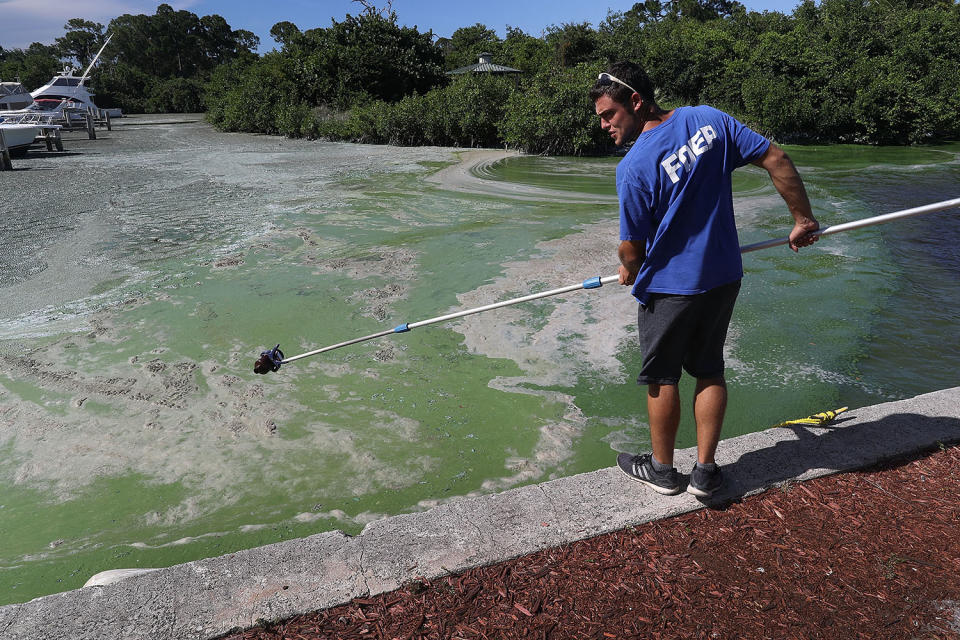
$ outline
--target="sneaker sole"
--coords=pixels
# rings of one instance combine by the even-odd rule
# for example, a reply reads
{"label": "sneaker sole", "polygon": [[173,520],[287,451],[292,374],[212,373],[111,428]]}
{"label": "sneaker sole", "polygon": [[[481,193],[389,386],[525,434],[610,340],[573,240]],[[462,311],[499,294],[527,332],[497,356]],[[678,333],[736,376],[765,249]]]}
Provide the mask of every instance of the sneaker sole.
{"label": "sneaker sole", "polygon": [[644,479],[639,478],[629,473],[618,466],[618,468],[623,475],[635,481],[643,484],[660,494],[665,495],[674,495],[678,494],[682,491],[681,487],[671,488],[662,487]]}
{"label": "sneaker sole", "polygon": [[686,490],[688,493],[697,497],[706,498],[711,496],[719,490],[719,488],[708,491],[697,488],[689,484]]}

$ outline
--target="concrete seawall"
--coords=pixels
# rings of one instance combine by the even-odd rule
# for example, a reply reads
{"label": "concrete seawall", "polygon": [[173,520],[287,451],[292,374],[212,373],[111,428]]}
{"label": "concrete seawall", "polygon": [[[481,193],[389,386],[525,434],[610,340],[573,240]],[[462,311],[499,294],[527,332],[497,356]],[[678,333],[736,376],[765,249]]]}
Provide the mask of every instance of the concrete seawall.
{"label": "concrete seawall", "polygon": [[[396,516],[372,523],[357,537],[331,532],[185,564],[127,578],[119,582],[39,598],[26,603],[0,607],[0,639],[207,639],[264,620],[274,620],[336,605],[356,597],[389,591],[418,576],[430,578],[497,562],[543,549],[704,507],[687,493],[672,497],[659,496],[626,478],[615,467],[486,496],[467,498],[420,513]],[[729,481],[719,501],[756,493],[791,479],[802,480],[856,468],[960,440],[960,386],[899,401],[850,410],[829,426],[776,428],[723,441],[717,454]],[[676,465],[684,472],[693,465],[695,449],[678,451]]]}

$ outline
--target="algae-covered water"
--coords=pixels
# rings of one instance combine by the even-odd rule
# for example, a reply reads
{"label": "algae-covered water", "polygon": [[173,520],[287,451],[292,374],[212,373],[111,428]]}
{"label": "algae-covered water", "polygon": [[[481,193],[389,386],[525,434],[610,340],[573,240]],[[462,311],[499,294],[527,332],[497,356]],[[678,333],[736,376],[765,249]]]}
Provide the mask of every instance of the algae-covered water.
{"label": "algae-covered water", "polygon": [[[648,446],[642,389],[632,383],[641,359],[634,339],[635,304],[625,289],[607,286],[478,315],[303,359],[265,377],[251,372],[258,352],[279,342],[288,356],[417,320],[616,272],[617,218],[613,182],[616,159],[571,159],[320,143],[215,132],[196,117],[141,116],[124,120],[94,141],[67,137],[67,154],[37,153],[15,163],[18,171],[0,174],[4,219],[0,265],[0,541],[0,604],[73,588],[106,568],[163,566],[332,529],[355,533],[374,519],[476,494],[610,466],[618,450],[641,451]],[[724,435],[736,435],[840,405],[862,406],[959,384],[960,223],[954,210],[830,237],[796,256],[783,247],[747,255],[745,280],[727,348],[731,402]],[[843,146],[790,148],[822,222],[833,224],[958,196],[960,144],[918,149]],[[735,174],[735,201],[743,243],[786,235],[790,217],[762,172],[749,166]],[[679,446],[694,444],[692,421],[685,415]]]}

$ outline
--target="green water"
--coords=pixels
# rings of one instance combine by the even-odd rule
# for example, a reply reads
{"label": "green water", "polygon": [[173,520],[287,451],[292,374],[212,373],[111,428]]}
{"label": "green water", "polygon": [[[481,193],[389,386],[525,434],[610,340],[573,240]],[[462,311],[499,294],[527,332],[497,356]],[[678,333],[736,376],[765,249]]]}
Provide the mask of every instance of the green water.
{"label": "green water", "polygon": [[[258,352],[280,342],[288,356],[395,326],[616,271],[616,203],[611,200],[616,160],[519,157],[481,166],[474,179],[515,189],[475,191],[426,180],[458,159],[454,150],[361,147],[217,134],[201,123],[139,127],[134,118],[73,157],[26,159],[11,188],[24,195],[5,231],[5,244],[30,250],[0,273],[10,303],[0,319],[0,348],[7,364],[0,379],[0,604],[80,586],[90,575],[110,568],[162,566],[333,529],[356,533],[371,519],[430,507],[439,502],[609,466],[618,450],[638,451],[648,446],[642,391],[632,381],[641,361],[633,335],[635,306],[623,289],[608,287],[514,307],[349,347],[287,365],[267,377],[251,373]],[[836,406],[871,404],[956,385],[958,312],[960,281],[955,247],[960,237],[954,212],[833,236],[798,257],[783,249],[751,254],[727,352],[731,401],[725,435],[736,435]],[[832,224],[956,196],[958,144],[935,149],[877,149],[844,146],[788,149],[805,175],[818,217]],[[786,234],[788,215],[761,171],[748,167],[735,174],[735,196],[743,243]],[[35,192],[70,200],[71,208],[51,211]],[[692,422],[685,415],[678,446],[694,444]],[[576,194],[574,199],[529,197],[539,189]]]}

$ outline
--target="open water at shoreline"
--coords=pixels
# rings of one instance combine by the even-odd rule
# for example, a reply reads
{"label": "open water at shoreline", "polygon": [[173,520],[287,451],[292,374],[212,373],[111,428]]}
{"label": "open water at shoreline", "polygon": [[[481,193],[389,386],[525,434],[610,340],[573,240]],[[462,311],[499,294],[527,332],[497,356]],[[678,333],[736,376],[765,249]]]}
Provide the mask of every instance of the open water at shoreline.
{"label": "open water at shoreline", "polygon": [[[426,179],[458,160],[458,150],[344,145],[215,132],[196,117],[142,116],[122,120],[95,142],[68,135],[65,155],[39,153],[15,162],[18,172],[0,174],[4,206],[0,325],[0,563],[0,604],[80,586],[90,575],[110,568],[167,565],[336,528],[355,533],[371,520],[456,498],[610,466],[616,450],[643,450],[647,441],[641,391],[632,383],[640,358],[633,338],[635,306],[626,291],[613,287],[530,303],[323,354],[262,378],[250,370],[259,351],[280,342],[289,355],[455,310],[615,273],[616,215],[613,182],[616,159],[514,157],[477,168],[484,187]],[[797,256],[783,248],[751,254],[727,350],[731,398],[726,437],[825,409],[873,404],[959,384],[960,222],[956,210],[829,237]],[[804,176],[818,217],[829,225],[958,196],[960,144],[933,148],[789,147]],[[743,244],[786,234],[789,216],[761,171],[749,167],[737,172],[735,201]],[[689,415],[681,426],[680,447],[694,443]]]}

